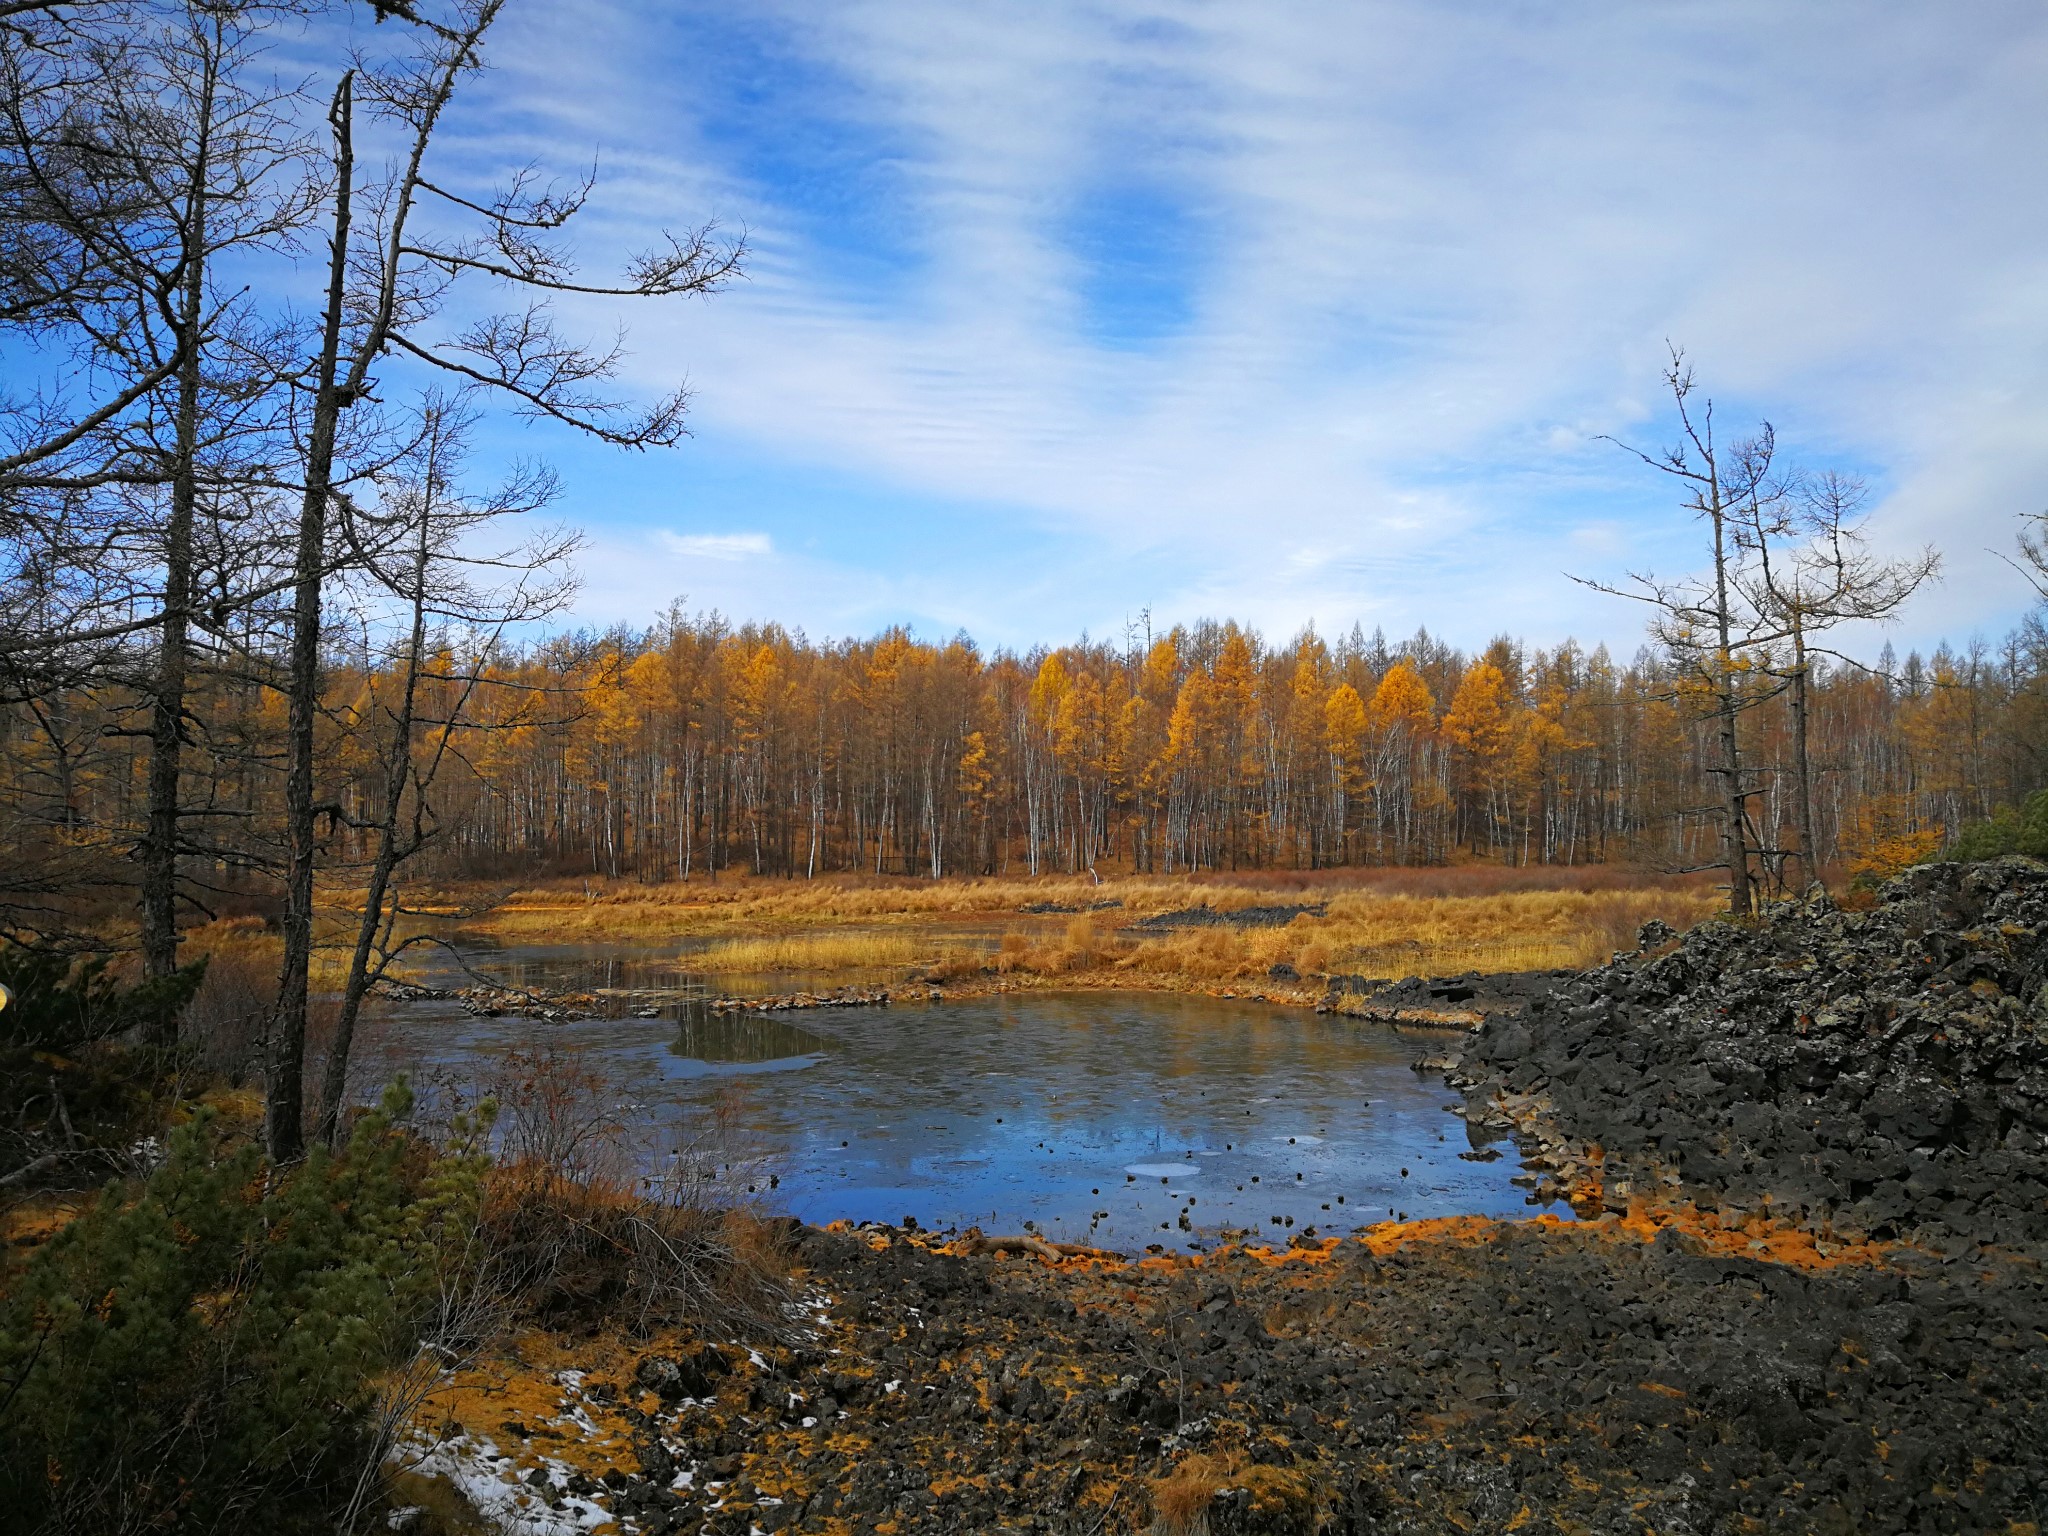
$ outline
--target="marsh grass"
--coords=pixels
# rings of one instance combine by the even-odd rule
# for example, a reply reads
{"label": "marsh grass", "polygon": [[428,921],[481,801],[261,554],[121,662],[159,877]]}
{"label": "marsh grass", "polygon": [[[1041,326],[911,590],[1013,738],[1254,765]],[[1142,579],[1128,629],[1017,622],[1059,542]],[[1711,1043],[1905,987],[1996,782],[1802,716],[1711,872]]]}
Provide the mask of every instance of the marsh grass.
{"label": "marsh grass", "polygon": [[1018,914],[1023,907],[1059,904],[1079,909],[1109,899],[1121,907],[1091,915],[1104,927],[1196,905],[1231,911],[1260,904],[1329,902],[1334,916],[1346,905],[1409,898],[1470,902],[1486,898],[1663,894],[1689,896],[1703,887],[1621,866],[1537,867],[1475,865],[1428,869],[1396,868],[1117,876],[1098,882],[1086,877],[920,879],[908,877],[833,875],[808,882],[725,875],[715,882],[651,884],[621,880],[556,880],[517,890],[450,888],[418,903],[462,920],[464,928],[508,939],[552,937],[588,939],[727,933],[750,938],[838,924],[901,925],[914,931],[920,921],[946,917],[969,919]]}
{"label": "marsh grass", "polygon": [[[1687,929],[1720,909],[1710,887],[1608,868],[1523,870],[1485,868],[1126,878],[1101,883],[1070,879],[853,882],[843,878],[806,882],[732,880],[716,885],[549,887],[516,895],[469,925],[509,938],[540,933],[587,939],[750,929],[689,956],[692,967],[715,973],[874,974],[913,970],[921,980],[959,982],[985,975],[1090,978],[1098,983],[1158,986],[1229,984],[1264,980],[1275,965],[1292,966],[1305,981],[1338,973],[1384,976],[1588,967],[1633,944],[1637,928],[1653,916]],[[1122,902],[1118,908],[1017,922],[991,955],[920,928],[928,922],[1019,914],[1019,908],[1055,903],[1080,907],[1108,898]],[[1140,932],[1133,924],[1154,914],[1205,906],[1224,912],[1288,902],[1326,906],[1277,928],[1217,926]]]}
{"label": "marsh grass", "polygon": [[[1611,865],[1571,869],[1464,866],[1438,869],[1356,869],[1084,878],[915,880],[910,878],[835,876],[804,882],[723,876],[717,881],[651,885],[621,881],[556,881],[519,891],[444,890],[431,902],[463,929],[511,941],[625,941],[656,935],[708,935],[719,941],[685,957],[691,969],[717,974],[801,974],[849,981],[910,975],[931,982],[968,983],[992,975],[1062,977],[1093,984],[1156,987],[1231,985],[1266,980],[1273,966],[1292,966],[1306,983],[1327,975],[1399,976],[1585,967],[1605,962],[1652,916],[1685,930],[1720,911],[1713,888]],[[1140,932],[1132,925],[1149,916],[1203,905],[1221,911],[1290,903],[1325,906],[1277,928],[1207,927]],[[237,918],[194,932],[192,944],[247,965],[274,960],[276,936],[253,919]],[[996,947],[991,953],[927,926],[950,921],[984,922]],[[1028,918],[1019,909],[1050,904],[1081,908],[1108,899],[1120,907]],[[341,951],[331,953],[338,987]]]}
{"label": "marsh grass", "polygon": [[1020,935],[1007,935],[994,963],[997,971],[1069,976],[1093,972],[1143,985],[1247,983],[1266,980],[1275,966],[1292,966],[1305,981],[1339,973],[1386,977],[1587,967],[1603,963],[1617,950],[1631,948],[1640,925],[1655,916],[1683,930],[1717,913],[1721,903],[1708,891],[1653,890],[1531,891],[1476,896],[1349,895],[1334,898],[1325,916],[1301,915],[1279,928],[1207,927],[1170,931],[1159,937],[1107,930],[1101,917],[1074,920],[1062,942],[1034,943]]}
{"label": "marsh grass", "polygon": [[916,964],[930,957],[933,946],[910,931],[899,930],[879,933],[858,932],[776,936],[722,941],[684,957],[690,967],[714,973],[763,973],[885,969]]}

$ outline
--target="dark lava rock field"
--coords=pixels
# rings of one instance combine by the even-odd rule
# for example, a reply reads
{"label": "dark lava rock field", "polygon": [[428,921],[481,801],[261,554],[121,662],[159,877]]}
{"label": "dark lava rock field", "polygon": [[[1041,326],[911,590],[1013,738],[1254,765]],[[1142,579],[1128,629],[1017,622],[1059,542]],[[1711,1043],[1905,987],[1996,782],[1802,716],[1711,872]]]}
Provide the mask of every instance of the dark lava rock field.
{"label": "dark lava rock field", "polygon": [[1518,1016],[1491,1016],[1471,1041],[1455,1079],[1473,1097],[1509,1105],[1507,1120],[1581,1156],[1597,1147],[1603,1182],[1682,1189],[1705,1209],[1766,1207],[1789,1219],[1961,1253],[1984,1243],[2022,1249],[2048,1240],[2048,865],[2015,858],[1973,865],[1926,865],[1889,883],[1874,911],[1841,912],[1824,898],[1772,908],[1754,927],[1717,922],[1554,986]]}

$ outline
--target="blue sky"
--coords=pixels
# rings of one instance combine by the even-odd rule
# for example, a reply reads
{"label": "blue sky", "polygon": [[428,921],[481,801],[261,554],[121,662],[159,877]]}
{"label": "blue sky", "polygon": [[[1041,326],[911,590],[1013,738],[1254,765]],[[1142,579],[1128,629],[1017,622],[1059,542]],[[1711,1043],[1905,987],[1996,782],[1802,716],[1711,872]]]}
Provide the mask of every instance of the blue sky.
{"label": "blue sky", "polygon": [[1730,425],[1769,417],[1791,456],[1866,474],[1881,548],[1942,547],[1948,579],[1908,610],[1898,644],[2000,631],[2024,609],[2025,587],[1998,559],[2020,515],[2048,505],[2048,14],[2034,3],[1591,3],[1560,7],[1437,0],[1154,4],[582,0],[513,6],[444,149],[476,175],[536,157],[569,171],[598,158],[603,181],[577,242],[591,256],[706,217],[750,231],[751,277],[715,300],[576,314],[595,330],[629,326],[633,388],[693,385],[695,438],[673,452],[625,458],[522,427],[497,442],[548,453],[565,475],[564,514],[589,530],[578,623],[645,622],[672,599],[839,636],[893,623],[1010,646],[1214,614],[1267,630],[1428,627],[1468,646],[1501,631],[1636,644],[1640,616],[1565,579],[1692,567],[1698,540],[1667,488],[1598,435],[1662,444],[1672,433],[1657,381],[1666,337],[1686,346]]}

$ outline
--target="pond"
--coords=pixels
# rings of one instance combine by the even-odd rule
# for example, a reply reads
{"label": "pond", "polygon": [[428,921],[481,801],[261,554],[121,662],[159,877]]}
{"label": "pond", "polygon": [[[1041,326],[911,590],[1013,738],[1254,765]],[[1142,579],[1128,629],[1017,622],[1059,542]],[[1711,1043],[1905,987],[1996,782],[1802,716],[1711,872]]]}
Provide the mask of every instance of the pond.
{"label": "pond", "polygon": [[[627,1017],[562,1024],[470,1016],[445,1003],[395,1006],[374,1033],[362,1061],[366,1083],[404,1067],[427,1085],[484,1081],[511,1050],[568,1052],[606,1088],[617,1116],[635,1130],[642,1172],[658,1172],[675,1147],[716,1138],[718,1175],[769,1208],[815,1222],[872,1219],[1008,1233],[1024,1229],[1126,1251],[1198,1248],[1239,1232],[1279,1241],[1300,1232],[1339,1233],[1392,1217],[1528,1214],[1513,1153],[1480,1160],[1441,1080],[1410,1067],[1431,1043],[1371,1025],[1249,1002],[1147,993],[1023,992],[976,998],[760,1015],[716,1015],[692,1025],[671,1017]],[[563,953],[559,965],[520,969],[562,978],[577,957]]]}

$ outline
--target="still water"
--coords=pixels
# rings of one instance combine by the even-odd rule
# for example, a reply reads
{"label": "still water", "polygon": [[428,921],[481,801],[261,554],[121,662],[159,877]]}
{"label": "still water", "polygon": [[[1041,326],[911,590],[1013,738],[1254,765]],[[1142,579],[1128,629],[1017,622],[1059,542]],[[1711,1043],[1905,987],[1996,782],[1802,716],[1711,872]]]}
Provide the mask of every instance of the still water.
{"label": "still water", "polygon": [[[629,1017],[552,1025],[516,1018],[475,1018],[440,1003],[394,1007],[376,1033],[365,1079],[405,1067],[427,1084],[483,1080],[508,1051],[547,1045],[572,1052],[605,1086],[621,1119],[636,1128],[643,1171],[658,1171],[671,1148],[717,1136],[726,1179],[747,1183],[769,1207],[812,1221],[881,1219],[1013,1233],[1029,1225],[1048,1236],[1134,1251],[1154,1243],[1178,1250],[1246,1230],[1275,1241],[1308,1229],[1336,1234],[1392,1216],[1527,1215],[1511,1144],[1492,1162],[1460,1158],[1473,1148],[1440,1080],[1410,1069],[1429,1042],[1299,1010],[1208,998],[1081,991],[701,1019]],[[561,964],[519,968],[559,978],[580,956],[559,955]]]}

